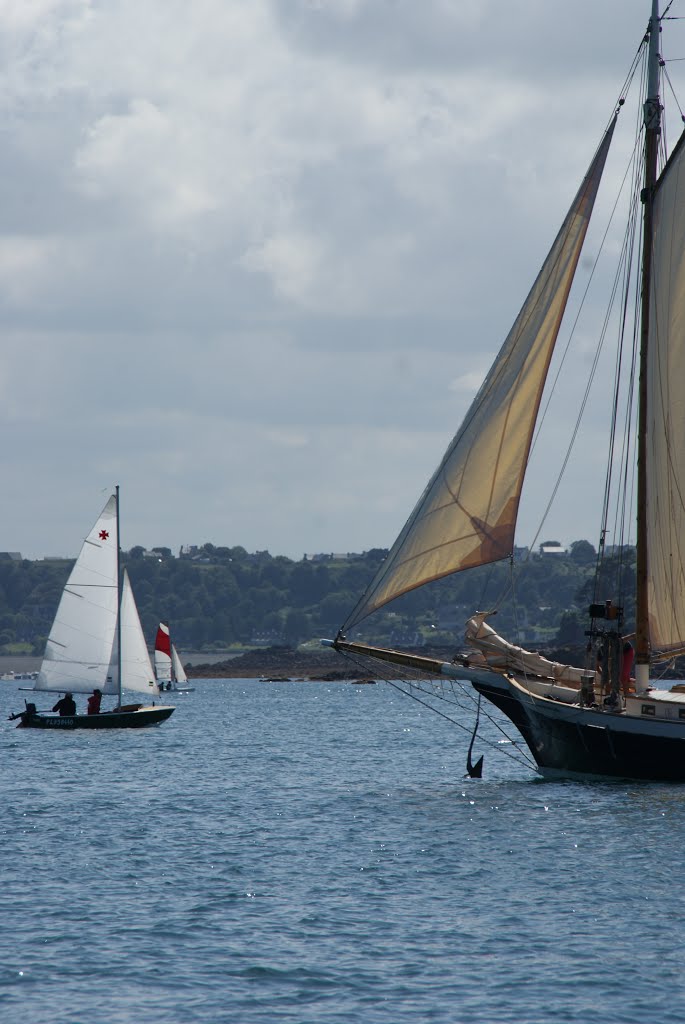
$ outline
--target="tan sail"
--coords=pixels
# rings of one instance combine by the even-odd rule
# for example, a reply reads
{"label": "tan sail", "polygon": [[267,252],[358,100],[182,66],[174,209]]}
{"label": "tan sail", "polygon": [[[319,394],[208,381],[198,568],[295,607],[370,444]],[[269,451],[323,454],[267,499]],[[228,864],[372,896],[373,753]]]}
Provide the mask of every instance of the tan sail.
{"label": "tan sail", "polygon": [[396,597],[426,583],[458,571],[505,558],[511,553],[523,478],[546,375],[597,192],[614,127],[612,121],[532,289],[462,425],[379,572],[345,624],[345,629]]}
{"label": "tan sail", "polygon": [[685,479],[685,145],[682,138],[660,180],[654,202],[648,360],[647,475],[647,550],[650,641],[653,649],[666,650],[685,647],[685,493],[682,486]]}

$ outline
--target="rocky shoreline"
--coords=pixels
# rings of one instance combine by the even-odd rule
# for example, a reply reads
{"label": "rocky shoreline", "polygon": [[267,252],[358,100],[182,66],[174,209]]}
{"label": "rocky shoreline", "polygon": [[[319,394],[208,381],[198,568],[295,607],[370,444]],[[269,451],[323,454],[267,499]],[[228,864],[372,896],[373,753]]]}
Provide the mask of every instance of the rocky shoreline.
{"label": "rocky shoreline", "polygon": [[[287,646],[277,646],[264,649],[254,650],[222,662],[207,664],[185,665],[188,678],[258,678],[272,680],[282,680],[297,679],[327,681],[375,681],[369,670],[329,648],[303,651]],[[451,660],[451,653],[446,650],[433,648],[423,648],[422,653],[429,657]]]}
{"label": "rocky shoreline", "polygon": [[188,678],[253,678],[277,681],[295,679],[327,681],[370,681],[367,673],[348,661],[335,651],[322,648],[320,652],[310,651],[305,652],[283,646],[250,651],[225,661],[211,664],[194,664],[185,666]]}

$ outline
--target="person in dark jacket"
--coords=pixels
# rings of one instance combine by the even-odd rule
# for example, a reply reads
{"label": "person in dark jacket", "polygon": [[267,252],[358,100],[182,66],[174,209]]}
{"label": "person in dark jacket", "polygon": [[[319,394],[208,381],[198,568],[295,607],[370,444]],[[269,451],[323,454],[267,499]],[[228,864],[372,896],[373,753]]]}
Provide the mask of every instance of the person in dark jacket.
{"label": "person in dark jacket", "polygon": [[71,693],[67,692],[53,707],[52,710],[59,712],[60,717],[71,716],[76,715],[76,705]]}

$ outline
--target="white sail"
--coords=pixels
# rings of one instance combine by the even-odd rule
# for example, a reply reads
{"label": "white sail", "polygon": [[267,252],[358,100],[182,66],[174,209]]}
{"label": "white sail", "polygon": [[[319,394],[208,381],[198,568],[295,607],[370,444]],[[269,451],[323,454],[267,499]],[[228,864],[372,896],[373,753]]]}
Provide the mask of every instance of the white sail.
{"label": "white sail", "polygon": [[113,494],[109,499],[97,521],[85,540],[64,589],[48,639],[42,665],[33,689],[55,691],[89,692],[98,687],[105,693],[117,693],[116,682],[107,678],[115,635],[117,611],[117,544],[116,499]]}
{"label": "white sail", "polygon": [[595,200],[616,120],[612,121],[541,270],[486,379],[444,457],[381,568],[343,628],[347,628],[400,595],[448,574],[508,557],[512,551],[521,490],[533,432],[552,353]]}
{"label": "white sail", "polygon": [[155,678],[137,608],[127,571],[124,568],[121,590],[121,690],[133,690],[137,693],[158,694],[159,690]]}
{"label": "white sail", "polygon": [[182,684],[187,682],[187,676],[175,646],[172,643],[172,659],[173,675],[176,682]]}
{"label": "white sail", "polygon": [[647,443],[647,528],[649,615],[649,630],[652,647],[664,650],[685,647],[685,492],[685,400],[683,396],[685,377],[685,145],[682,137],[660,180],[654,200],[648,360]]}

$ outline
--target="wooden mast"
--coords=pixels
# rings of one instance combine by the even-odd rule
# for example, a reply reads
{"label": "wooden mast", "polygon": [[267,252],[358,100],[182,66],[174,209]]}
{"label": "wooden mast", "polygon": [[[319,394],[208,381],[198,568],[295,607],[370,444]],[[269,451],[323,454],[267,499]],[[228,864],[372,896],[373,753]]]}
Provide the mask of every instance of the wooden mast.
{"label": "wooden mast", "polygon": [[636,688],[638,693],[644,693],[648,689],[650,650],[648,581],[647,522],[647,397],[648,393],[647,362],[649,323],[654,188],[656,183],[658,148],[661,130],[661,106],[659,96],[659,23],[658,0],[652,0],[652,12],[649,25],[648,78],[647,96],[644,107],[645,143],[645,177],[642,197],[644,206],[643,227],[643,257],[641,291],[641,333],[639,377],[637,516],[636,556],[637,560],[636,627]]}

